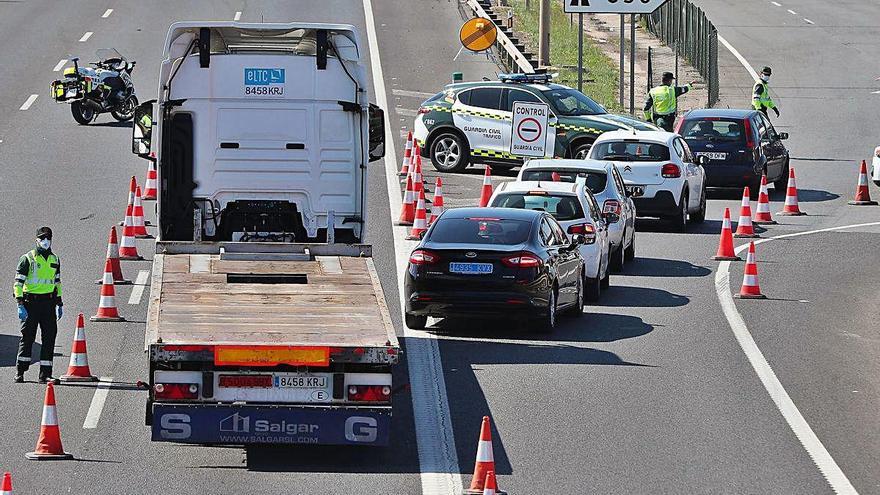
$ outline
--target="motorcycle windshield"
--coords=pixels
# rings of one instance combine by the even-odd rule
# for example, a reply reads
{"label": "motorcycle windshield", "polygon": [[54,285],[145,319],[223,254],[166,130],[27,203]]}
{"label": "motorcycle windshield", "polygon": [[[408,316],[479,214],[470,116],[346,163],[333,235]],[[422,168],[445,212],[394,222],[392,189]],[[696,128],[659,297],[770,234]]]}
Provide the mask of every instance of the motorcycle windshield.
{"label": "motorcycle windshield", "polygon": [[118,52],[115,48],[101,48],[96,51],[96,56],[99,61],[104,61],[116,59],[121,60],[126,60],[124,56]]}

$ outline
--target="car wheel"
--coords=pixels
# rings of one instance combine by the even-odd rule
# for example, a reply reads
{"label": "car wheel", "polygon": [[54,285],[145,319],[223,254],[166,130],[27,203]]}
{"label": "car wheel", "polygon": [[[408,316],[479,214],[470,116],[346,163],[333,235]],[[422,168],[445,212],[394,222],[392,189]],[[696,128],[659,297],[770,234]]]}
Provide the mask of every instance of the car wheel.
{"label": "car wheel", "polygon": [[586,159],[587,156],[592,146],[592,143],[582,143],[584,144],[579,144],[573,148],[570,154],[573,159]]}
{"label": "car wheel", "polygon": [[554,288],[551,288],[549,298],[547,314],[542,317],[539,321],[537,327],[538,332],[543,333],[550,333],[556,328],[557,308],[556,293]]}
{"label": "car wheel", "polygon": [[632,238],[630,244],[624,251],[624,257],[626,262],[630,262],[634,260],[636,252],[635,248],[636,238],[635,233],[633,233]]}
{"label": "car wheel", "polygon": [[625,259],[624,258],[624,249],[622,244],[625,241],[626,233],[624,232],[621,243],[615,250],[611,252],[610,257],[609,270],[613,271],[616,273],[623,271]]}
{"label": "car wheel", "polygon": [[691,223],[703,223],[705,220],[707,205],[706,190],[705,192],[705,188],[701,194],[699,210],[696,212],[690,214],[690,219]]}
{"label": "car wheel", "polygon": [[585,296],[587,301],[591,302],[595,302],[599,300],[601,295],[601,282],[598,276],[596,278],[590,277],[584,277],[585,285]]}
{"label": "car wheel", "polygon": [[683,192],[677,214],[666,217],[666,219],[670,224],[673,230],[677,232],[683,232],[686,227],[688,219],[688,202],[689,198],[687,192]]}
{"label": "car wheel", "polygon": [[789,174],[790,173],[789,168],[790,165],[787,159],[782,172],[779,178],[775,181],[773,183],[775,190],[783,193],[787,192],[787,189]]}
{"label": "car wheel", "polygon": [[578,317],[583,316],[584,312],[585,300],[584,285],[583,281],[584,277],[579,277],[577,285],[577,296],[576,303],[570,310],[570,312],[573,316]]}
{"label": "car wheel", "polygon": [[441,172],[461,172],[466,168],[469,162],[469,148],[465,141],[460,135],[451,132],[442,134],[433,140],[431,147],[430,156],[433,165],[435,169]]}
{"label": "car wheel", "polygon": [[427,316],[422,316],[406,313],[405,316],[405,323],[408,328],[415,330],[422,330],[426,328],[427,322]]}

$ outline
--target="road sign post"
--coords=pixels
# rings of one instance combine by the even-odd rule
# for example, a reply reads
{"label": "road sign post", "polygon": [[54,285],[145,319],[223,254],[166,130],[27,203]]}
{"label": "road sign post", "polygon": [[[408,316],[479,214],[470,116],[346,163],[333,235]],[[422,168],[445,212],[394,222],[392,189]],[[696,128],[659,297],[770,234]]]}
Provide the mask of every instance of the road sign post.
{"label": "road sign post", "polygon": [[583,14],[579,12],[578,17],[578,24],[579,28],[578,35],[578,61],[577,65],[578,75],[578,91],[583,92],[583,33],[584,27]]}
{"label": "road sign post", "polygon": [[512,125],[510,153],[521,157],[543,158],[546,154],[546,145],[548,129],[549,109],[548,105],[541,103],[514,102],[512,110]]}

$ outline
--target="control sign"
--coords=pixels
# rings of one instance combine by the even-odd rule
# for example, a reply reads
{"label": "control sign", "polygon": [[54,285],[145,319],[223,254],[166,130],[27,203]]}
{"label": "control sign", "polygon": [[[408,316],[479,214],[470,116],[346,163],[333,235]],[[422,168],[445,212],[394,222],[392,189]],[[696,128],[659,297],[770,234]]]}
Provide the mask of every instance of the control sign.
{"label": "control sign", "polygon": [[631,14],[647,14],[652,12],[666,2],[666,0],[563,0],[564,10],[565,13],[608,13]]}
{"label": "control sign", "polygon": [[514,102],[513,107],[511,142],[510,152],[515,155],[525,157],[546,157],[546,148],[549,108],[547,104],[537,103]]}

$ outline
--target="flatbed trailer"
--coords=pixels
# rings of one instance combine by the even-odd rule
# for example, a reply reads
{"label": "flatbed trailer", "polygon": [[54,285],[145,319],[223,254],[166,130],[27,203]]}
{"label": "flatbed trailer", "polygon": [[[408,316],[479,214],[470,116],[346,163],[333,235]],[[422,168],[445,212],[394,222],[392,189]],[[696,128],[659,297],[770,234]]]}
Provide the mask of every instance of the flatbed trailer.
{"label": "flatbed trailer", "polygon": [[157,242],[156,248],[145,340],[150,366],[150,400],[147,407],[147,422],[152,424],[152,440],[212,444],[286,443],[387,445],[391,411],[392,366],[398,362],[400,349],[371,256],[370,245],[218,242]]}

